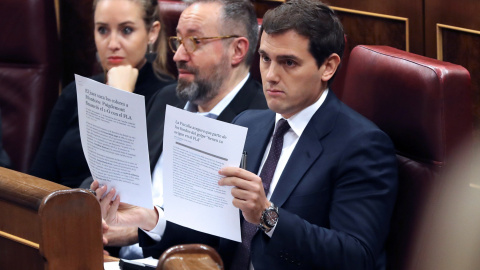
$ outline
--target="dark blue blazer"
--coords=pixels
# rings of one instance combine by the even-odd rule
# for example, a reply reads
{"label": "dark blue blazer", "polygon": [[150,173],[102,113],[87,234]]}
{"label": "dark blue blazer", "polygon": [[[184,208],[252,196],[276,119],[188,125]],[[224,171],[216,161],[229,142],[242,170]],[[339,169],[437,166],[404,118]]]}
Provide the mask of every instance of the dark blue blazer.
{"label": "dark blue blazer", "polygon": [[[279,207],[279,220],[271,238],[259,230],[252,240],[251,257],[255,270],[270,269],[385,269],[384,246],[397,193],[397,166],[394,148],[388,136],[371,122],[345,105],[330,91],[324,103],[313,116],[301,136],[287,164],[271,197],[271,201]],[[260,164],[273,131],[275,119],[275,112],[268,110],[261,111],[247,111],[239,115],[233,123],[247,127],[248,131],[245,148],[248,153],[247,170],[258,173]],[[221,240],[219,250],[227,267],[235,249],[236,243],[226,240]]]}

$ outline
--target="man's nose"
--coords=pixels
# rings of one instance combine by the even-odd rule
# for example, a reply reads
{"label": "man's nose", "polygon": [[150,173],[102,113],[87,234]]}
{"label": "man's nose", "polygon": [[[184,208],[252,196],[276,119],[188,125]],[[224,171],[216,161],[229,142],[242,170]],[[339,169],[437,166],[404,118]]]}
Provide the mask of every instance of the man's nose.
{"label": "man's nose", "polygon": [[176,62],[185,61],[189,61],[190,59],[190,55],[186,50],[183,44],[180,44],[180,45],[177,49],[174,55],[173,60]]}

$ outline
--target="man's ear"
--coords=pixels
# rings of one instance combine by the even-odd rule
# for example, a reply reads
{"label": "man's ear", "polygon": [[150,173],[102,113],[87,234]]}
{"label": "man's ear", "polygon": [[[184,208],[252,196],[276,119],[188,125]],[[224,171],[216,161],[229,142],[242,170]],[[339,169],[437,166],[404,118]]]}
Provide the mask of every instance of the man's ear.
{"label": "man's ear", "polygon": [[245,61],[249,46],[249,42],[247,38],[243,37],[238,37],[231,43],[233,51],[232,58],[232,65],[236,66]]}
{"label": "man's ear", "polygon": [[333,53],[323,62],[324,70],[321,76],[322,81],[326,82],[330,80],[330,78],[332,78],[336,71],[341,61],[339,55],[335,53]]}

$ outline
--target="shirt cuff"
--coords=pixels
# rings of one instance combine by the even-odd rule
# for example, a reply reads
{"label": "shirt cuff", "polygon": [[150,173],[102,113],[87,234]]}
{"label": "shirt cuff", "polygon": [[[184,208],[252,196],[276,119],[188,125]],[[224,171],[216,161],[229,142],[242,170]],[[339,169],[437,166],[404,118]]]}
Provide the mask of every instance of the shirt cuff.
{"label": "shirt cuff", "polygon": [[273,227],[272,228],[268,233],[266,231],[265,234],[267,235],[271,238],[276,227],[276,225]]}
{"label": "shirt cuff", "polygon": [[142,229],[147,235],[155,241],[159,242],[161,239],[165,231],[166,225],[166,220],[164,216],[164,212],[162,208],[155,206],[156,209],[159,217],[156,225],[152,230],[148,231]]}

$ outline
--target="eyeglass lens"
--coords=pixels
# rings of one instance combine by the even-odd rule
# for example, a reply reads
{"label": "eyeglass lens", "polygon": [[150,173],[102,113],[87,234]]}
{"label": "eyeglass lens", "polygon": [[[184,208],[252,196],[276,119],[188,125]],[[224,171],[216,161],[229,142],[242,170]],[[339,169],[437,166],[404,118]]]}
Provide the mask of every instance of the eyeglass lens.
{"label": "eyeglass lens", "polygon": [[194,43],[191,38],[184,38],[182,39],[177,37],[175,38],[170,39],[170,43],[173,50],[176,51],[177,51],[181,44],[183,43],[184,46],[187,52],[192,52],[195,50],[195,46]]}

